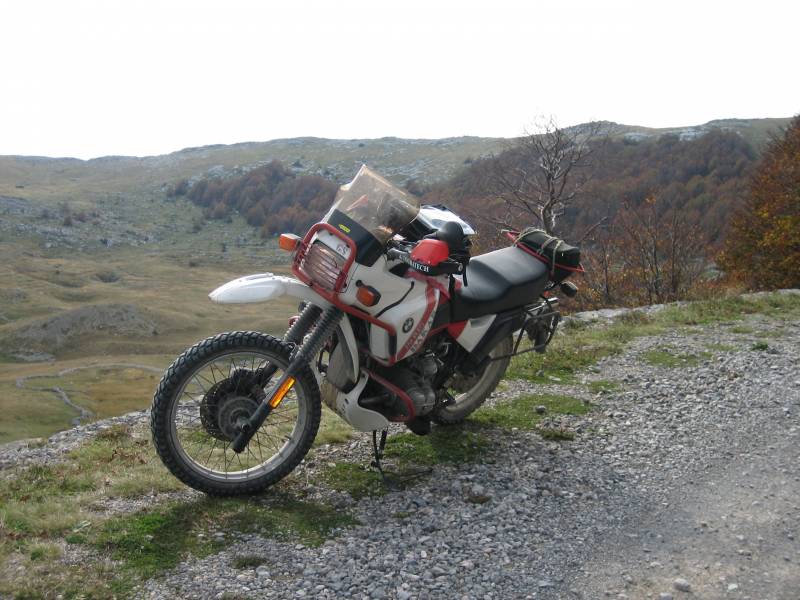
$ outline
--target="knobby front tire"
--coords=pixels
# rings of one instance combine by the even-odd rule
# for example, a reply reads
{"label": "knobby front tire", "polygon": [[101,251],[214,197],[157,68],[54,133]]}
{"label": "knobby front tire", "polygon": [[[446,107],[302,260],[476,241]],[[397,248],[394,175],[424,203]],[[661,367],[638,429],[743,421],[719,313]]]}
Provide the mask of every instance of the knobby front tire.
{"label": "knobby front tire", "polygon": [[[257,332],[227,332],[202,340],[181,354],[166,371],[155,394],[151,412],[151,429],[154,445],[162,461],[172,474],[187,485],[210,495],[227,496],[259,493],[285,477],[302,461],[313,443],[319,427],[321,415],[320,393],[311,369],[306,365],[300,372],[292,389],[278,408],[271,413],[253,438],[245,451],[238,455],[229,448],[236,425],[256,407],[259,388],[269,391],[272,383],[277,382],[289,363],[290,346],[275,337]],[[263,386],[254,384],[253,374],[269,363],[278,368],[275,373]]]}

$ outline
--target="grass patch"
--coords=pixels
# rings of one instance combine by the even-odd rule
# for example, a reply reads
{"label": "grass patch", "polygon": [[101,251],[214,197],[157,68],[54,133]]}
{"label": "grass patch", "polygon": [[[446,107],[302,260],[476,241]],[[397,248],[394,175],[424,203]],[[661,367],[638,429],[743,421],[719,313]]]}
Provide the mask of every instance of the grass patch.
{"label": "grass patch", "polygon": [[42,560],[50,561],[55,560],[60,557],[62,553],[61,549],[58,545],[51,543],[37,543],[29,550],[29,557],[30,561],[44,561]]}
{"label": "grass patch", "polygon": [[99,493],[108,496],[134,496],[155,491],[172,491],[184,487],[169,475],[153,451],[148,438],[135,436],[127,427],[114,426],[99,433],[97,438],[72,451],[65,462],[48,465],[36,465],[10,472],[8,478],[0,488],[0,511],[4,517],[3,530],[8,533],[24,533],[36,535],[50,535],[60,533],[81,521],[83,508]]}
{"label": "grass patch", "polygon": [[[787,319],[800,315],[800,295],[771,294],[753,298],[731,297],[672,306],[652,315],[636,312],[624,316],[610,324],[578,325],[571,326],[553,340],[545,354],[531,353],[513,358],[506,375],[510,378],[520,378],[542,383],[574,383],[578,372],[596,363],[603,358],[621,352],[629,342],[638,337],[657,334],[678,327],[737,321],[751,314],[762,314],[778,319]],[[734,326],[730,330],[736,333],[753,333],[753,329],[745,326]]]}
{"label": "grass patch", "polygon": [[594,326],[582,328],[573,328],[553,340],[544,354],[530,353],[513,358],[507,373],[508,378],[519,378],[544,383],[572,383],[576,381],[576,374],[606,357],[621,352],[628,343],[637,337],[645,335],[653,335],[663,331],[663,327],[642,313],[632,313],[631,315],[609,325]]}
{"label": "grass patch", "polygon": [[755,342],[750,348],[751,350],[758,351],[765,351],[769,350],[769,346],[768,343],[764,342]]}
{"label": "grass patch", "polygon": [[331,410],[323,405],[321,423],[317,435],[314,441],[314,445],[317,446],[328,444],[337,444],[344,443],[352,439],[354,432],[353,428]]}
{"label": "grass patch", "polygon": [[347,493],[356,500],[368,496],[376,496],[385,494],[386,490],[378,472],[364,466],[352,463],[341,462],[324,469],[322,477],[326,484],[333,489]]}
{"label": "grass patch", "polygon": [[253,569],[266,563],[267,562],[266,558],[260,555],[251,555],[240,555],[233,558],[232,565],[233,567],[240,570]]}
{"label": "grass patch", "polygon": [[537,428],[537,432],[541,435],[543,439],[553,441],[570,441],[575,439],[575,433],[565,428]]}
{"label": "grass patch", "polygon": [[709,351],[716,352],[728,352],[736,350],[738,347],[730,344],[718,343],[710,343],[705,346]]}
{"label": "grass patch", "polygon": [[778,339],[782,338],[786,336],[786,332],[782,330],[760,330],[755,332],[755,337],[766,339]]}
{"label": "grass patch", "polygon": [[56,431],[70,426],[70,421],[79,415],[78,411],[68,406],[52,392],[18,388],[13,381],[0,383],[0,396],[3,409],[0,413],[0,444],[20,439],[33,438],[46,438]]}
{"label": "grass patch", "polygon": [[184,485],[169,474],[153,450],[150,439],[145,434],[136,435],[126,426],[116,425],[98,433],[96,438],[73,451],[70,456],[75,466],[85,472],[94,471],[98,484],[102,484],[103,494],[109,496],[132,497],[155,492],[168,492],[184,489]]}
{"label": "grass patch", "polygon": [[68,371],[62,375],[36,376],[29,378],[24,384],[26,388],[33,389],[58,387],[64,390],[74,402],[89,409],[100,419],[119,415],[146,407],[152,399],[153,392],[158,384],[160,373],[147,369],[132,367],[108,366],[95,366]]}
{"label": "grass patch", "polygon": [[389,437],[386,447],[385,456],[397,460],[402,467],[413,465],[432,465],[440,463],[457,463],[474,462],[484,455],[489,445],[489,439],[480,432],[472,431],[463,426],[434,427],[428,436],[420,436],[410,433],[397,434]]}
{"label": "grass patch", "polygon": [[796,315],[800,313],[800,295],[782,294],[770,294],[753,298],[745,298],[740,296],[688,303],[680,306],[670,306],[656,315],[657,320],[668,324],[683,325],[700,325],[741,320],[747,315],[754,314],[762,314],[773,317],[780,318]]}
{"label": "grass patch", "polygon": [[[53,570],[52,558],[57,556],[58,548],[55,544],[33,544],[29,551],[27,572],[0,585],[0,591],[20,597],[47,597],[60,594],[66,597],[99,597],[126,596],[139,581],[160,575],[191,555],[200,558],[216,552],[236,541],[232,533],[256,533],[315,546],[321,544],[338,528],[352,526],[355,522],[351,517],[324,505],[293,500],[286,497],[275,497],[269,501],[205,498],[198,501],[164,506],[156,509],[115,517],[88,525],[82,529],[83,533],[70,535],[70,543],[84,544],[98,552],[101,557],[114,561],[113,572],[107,572],[108,564],[103,560],[96,562],[88,560],[67,570],[60,564]],[[245,555],[234,559],[235,568],[253,568],[265,562],[261,556]]]}
{"label": "grass patch", "polygon": [[620,384],[616,382],[605,380],[600,380],[596,381],[592,381],[587,384],[587,388],[593,393],[597,394],[604,393],[610,393],[615,392],[620,390],[621,388]]}
{"label": "grass patch", "polygon": [[[481,409],[470,417],[470,421],[485,426],[497,427],[508,429],[517,428],[527,430],[536,429],[538,423],[549,414],[561,414],[578,415],[587,413],[591,408],[575,397],[556,395],[529,395],[518,397],[508,402],[499,403],[494,406]],[[542,414],[537,414],[536,410],[537,406],[544,406],[547,410]]]}
{"label": "grass patch", "polygon": [[325,505],[282,498],[267,503],[255,500],[206,498],[195,502],[177,504],[160,509],[109,519],[90,543],[99,550],[110,553],[111,557],[122,562],[121,570],[142,578],[153,577],[175,566],[188,555],[201,557],[217,551],[232,541],[229,536],[214,536],[210,532],[259,533],[282,539],[296,540],[313,547],[322,544],[335,529],[355,525],[353,517]]}
{"label": "grass patch", "polygon": [[[116,425],[99,432],[95,438],[69,453],[64,462],[8,471],[0,485],[0,596],[50,597],[60,594],[66,597],[124,597],[141,579],[157,576],[190,555],[203,557],[235,541],[231,533],[256,533],[316,546],[325,541],[335,529],[352,525],[353,518],[324,505],[299,501],[275,493],[268,499],[203,499],[191,502],[168,504],[138,513],[108,517],[93,508],[98,500],[111,496],[132,496],[183,489],[183,485],[168,473],[153,451],[148,438],[126,426]],[[90,558],[66,569],[53,558],[60,552],[59,541],[87,546],[97,552],[98,559]],[[24,564],[25,572],[16,572],[15,564]]]}
{"label": "grass patch", "polygon": [[730,332],[735,334],[739,334],[746,335],[752,334],[756,331],[752,327],[740,325],[730,327]]}
{"label": "grass patch", "polygon": [[96,434],[96,440],[101,441],[106,441],[119,442],[127,439],[131,437],[132,433],[131,427],[124,424],[113,424],[111,426],[101,430]]}
{"label": "grass patch", "polygon": [[653,366],[665,367],[667,368],[690,367],[696,366],[701,362],[708,359],[711,355],[709,352],[702,352],[694,354],[684,353],[674,353],[664,349],[653,349],[643,353],[643,357],[644,361]]}

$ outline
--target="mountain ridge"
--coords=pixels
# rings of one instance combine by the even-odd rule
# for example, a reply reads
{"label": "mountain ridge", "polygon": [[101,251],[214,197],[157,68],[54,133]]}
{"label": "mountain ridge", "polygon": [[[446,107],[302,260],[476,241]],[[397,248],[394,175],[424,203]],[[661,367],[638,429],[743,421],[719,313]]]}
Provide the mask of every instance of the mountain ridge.
{"label": "mountain ridge", "polygon": [[[107,160],[135,159],[142,160],[167,157],[190,152],[260,146],[288,143],[298,144],[307,142],[324,143],[352,143],[385,142],[416,143],[428,144],[470,140],[493,141],[499,140],[512,141],[518,137],[465,135],[436,138],[415,137],[409,138],[391,135],[372,138],[330,138],[319,136],[304,136],[275,138],[267,140],[251,140],[229,143],[215,143],[198,146],[189,146],[161,154],[130,155],[126,154],[107,154],[84,159],[71,156],[62,156],[10,154],[0,154],[0,159],[19,159],[45,161],[70,161],[85,163]],[[618,134],[623,134],[631,130],[651,132],[655,135],[665,135],[687,129],[718,128],[732,127],[738,125],[749,127],[761,123],[779,127],[787,124],[791,117],[757,117],[753,118],[718,118],[700,124],[656,127],[607,121],[600,121],[618,129]],[[580,128],[588,124],[589,122],[564,127],[566,129]]]}
{"label": "mountain ridge", "polygon": [[[148,156],[109,155],[88,159],[17,155],[0,155],[0,195],[21,196],[33,200],[127,192],[144,189],[151,191],[162,189],[180,179],[204,176],[211,168],[222,172],[248,170],[277,159],[303,173],[317,174],[341,181],[349,179],[361,163],[368,163],[397,183],[404,183],[411,178],[428,184],[451,177],[472,160],[500,152],[512,144],[515,138],[464,136],[433,139],[396,137],[336,139],[307,136],[303,137],[188,147],[165,154]],[[716,129],[733,130],[758,148],[774,133],[789,122],[788,118],[716,119],[700,125],[658,128],[612,123],[614,136],[635,139],[676,135],[690,139]]]}

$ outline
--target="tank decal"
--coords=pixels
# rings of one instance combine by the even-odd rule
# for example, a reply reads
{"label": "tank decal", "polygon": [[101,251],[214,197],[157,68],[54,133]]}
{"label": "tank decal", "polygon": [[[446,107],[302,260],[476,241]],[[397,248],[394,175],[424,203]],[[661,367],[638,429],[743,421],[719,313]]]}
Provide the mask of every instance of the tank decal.
{"label": "tank decal", "polygon": [[397,355],[398,361],[408,355],[410,355],[417,351],[425,340],[428,332],[433,322],[434,312],[438,298],[438,291],[431,286],[427,286],[425,291],[426,297],[426,308],[424,314],[417,324],[415,329]]}

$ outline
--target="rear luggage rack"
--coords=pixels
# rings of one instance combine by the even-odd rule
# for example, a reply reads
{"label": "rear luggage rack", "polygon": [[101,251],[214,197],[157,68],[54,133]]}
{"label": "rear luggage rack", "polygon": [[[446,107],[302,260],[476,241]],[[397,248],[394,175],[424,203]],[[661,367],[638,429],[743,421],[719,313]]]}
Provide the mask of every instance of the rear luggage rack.
{"label": "rear luggage rack", "polygon": [[[556,329],[561,319],[561,314],[558,308],[559,302],[557,298],[544,298],[541,303],[526,309],[525,316],[517,334],[512,353],[496,357],[492,357],[492,361],[499,360],[532,352],[543,353],[555,334]],[[532,343],[532,347],[519,350],[523,337],[527,334]]]}
{"label": "rear luggage rack", "polygon": [[549,276],[551,281],[559,283],[574,273],[583,273],[584,269],[580,263],[580,249],[567,243],[560,239],[548,234],[543,229],[529,228],[521,232],[510,230],[502,230],[505,234],[517,247],[549,266]]}

